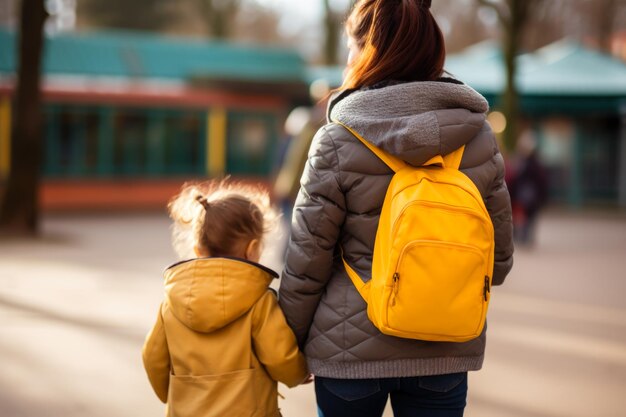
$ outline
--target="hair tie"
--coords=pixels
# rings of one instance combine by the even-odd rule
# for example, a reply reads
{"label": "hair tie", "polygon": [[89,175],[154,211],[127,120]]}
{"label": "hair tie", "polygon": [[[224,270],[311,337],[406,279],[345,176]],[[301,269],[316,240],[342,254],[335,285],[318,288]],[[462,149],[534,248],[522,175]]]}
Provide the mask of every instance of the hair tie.
{"label": "hair tie", "polygon": [[425,8],[430,9],[432,2],[432,0],[421,0],[420,5]]}
{"label": "hair tie", "polygon": [[211,206],[211,205],[207,199],[207,198],[201,195],[199,195],[196,197],[196,201],[198,201],[207,211]]}

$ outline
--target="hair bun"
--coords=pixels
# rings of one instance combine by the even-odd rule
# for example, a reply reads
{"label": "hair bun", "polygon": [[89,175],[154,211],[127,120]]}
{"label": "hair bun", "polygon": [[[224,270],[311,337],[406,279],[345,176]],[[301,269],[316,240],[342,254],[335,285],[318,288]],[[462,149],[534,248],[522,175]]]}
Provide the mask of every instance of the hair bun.
{"label": "hair bun", "polygon": [[197,201],[207,210],[209,209],[211,205],[205,196],[201,195],[199,195],[196,197],[196,201]]}

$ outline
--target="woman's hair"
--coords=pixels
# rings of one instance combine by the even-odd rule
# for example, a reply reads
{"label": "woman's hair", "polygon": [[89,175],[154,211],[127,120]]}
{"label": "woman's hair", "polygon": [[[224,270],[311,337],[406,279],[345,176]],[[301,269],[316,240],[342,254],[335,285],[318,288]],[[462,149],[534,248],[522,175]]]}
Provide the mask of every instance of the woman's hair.
{"label": "woman's hair", "polygon": [[434,81],[442,75],[445,59],[445,44],[443,35],[429,9],[431,0],[359,0],[346,21],[346,31],[360,49],[360,53],[348,66],[345,79],[340,89],[350,89],[373,85],[385,80],[412,81]]}
{"label": "woman's hair", "polygon": [[173,247],[181,259],[195,257],[194,248],[196,247],[211,256],[240,256],[245,252],[247,244],[254,239],[262,241],[265,234],[273,229],[276,223],[277,215],[270,205],[269,194],[259,187],[223,180],[183,185],[181,192],[169,202],[168,207],[170,216],[174,222],[172,229]]}

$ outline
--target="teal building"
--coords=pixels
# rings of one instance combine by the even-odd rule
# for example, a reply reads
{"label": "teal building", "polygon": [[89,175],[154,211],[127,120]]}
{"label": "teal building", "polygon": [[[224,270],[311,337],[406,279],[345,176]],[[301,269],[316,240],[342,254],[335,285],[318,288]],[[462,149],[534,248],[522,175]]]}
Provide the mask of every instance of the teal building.
{"label": "teal building", "polygon": [[[521,109],[525,124],[537,139],[540,154],[550,173],[551,196],[553,200],[562,202],[574,207],[593,204],[626,206],[626,64],[609,56],[568,41],[563,40],[519,57],[517,83],[521,96]],[[460,54],[449,57],[447,64],[448,70],[486,96],[493,108],[497,108],[499,98],[505,86],[503,61],[499,48],[491,42],[477,44]]]}
{"label": "teal building", "polygon": [[[45,125],[44,201],[55,207],[89,189],[106,185],[108,191],[97,195],[117,195],[116,186],[131,183],[136,195],[159,194],[159,204],[185,180],[210,178],[231,174],[238,177],[267,180],[271,174],[287,113],[297,105],[311,105],[308,88],[320,82],[334,88],[341,84],[342,68],[310,68],[292,49],[255,47],[125,32],[79,33],[48,36],[45,43],[43,88]],[[541,156],[549,171],[552,199],[575,207],[593,204],[626,206],[626,63],[568,41],[561,41],[520,57],[518,80],[524,124],[537,140]],[[498,45],[487,41],[447,58],[446,70],[484,95],[495,110],[505,84],[503,61]],[[16,65],[15,33],[0,29],[0,179],[10,171],[10,128]]]}
{"label": "teal building", "polygon": [[[271,173],[276,146],[283,133],[283,122],[290,109],[299,104],[308,103],[305,62],[294,50],[282,48],[260,48],[194,39],[180,39],[147,34],[119,32],[75,33],[46,36],[43,66],[43,82],[45,151],[43,197],[44,205],[63,206],[63,201],[76,200],[74,194],[84,194],[88,184],[109,190],[91,197],[97,199],[106,194],[116,195],[115,185],[132,184],[133,196],[162,193],[159,203],[185,180],[218,177],[228,174],[245,178],[266,178]],[[0,178],[10,170],[10,128],[16,65],[16,35],[12,32],[0,30]]]}

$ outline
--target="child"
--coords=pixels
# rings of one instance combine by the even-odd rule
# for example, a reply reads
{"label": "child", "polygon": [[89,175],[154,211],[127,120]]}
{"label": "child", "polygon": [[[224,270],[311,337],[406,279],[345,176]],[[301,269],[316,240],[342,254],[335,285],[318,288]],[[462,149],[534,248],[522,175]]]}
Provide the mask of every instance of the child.
{"label": "child", "polygon": [[275,293],[267,287],[272,279],[278,277],[275,272],[258,264],[262,246],[262,238],[271,220],[267,195],[251,189],[223,182],[186,186],[169,204],[170,215],[174,222],[174,245],[181,258],[193,250],[196,258],[174,264],[165,271],[165,300],[161,305],[156,324],[147,337],[143,350],[144,365],[153,388],[160,400],[167,403],[167,415],[184,417],[233,416],[280,416],[277,401],[277,380],[291,387],[310,380],[304,359],[277,303]]}

